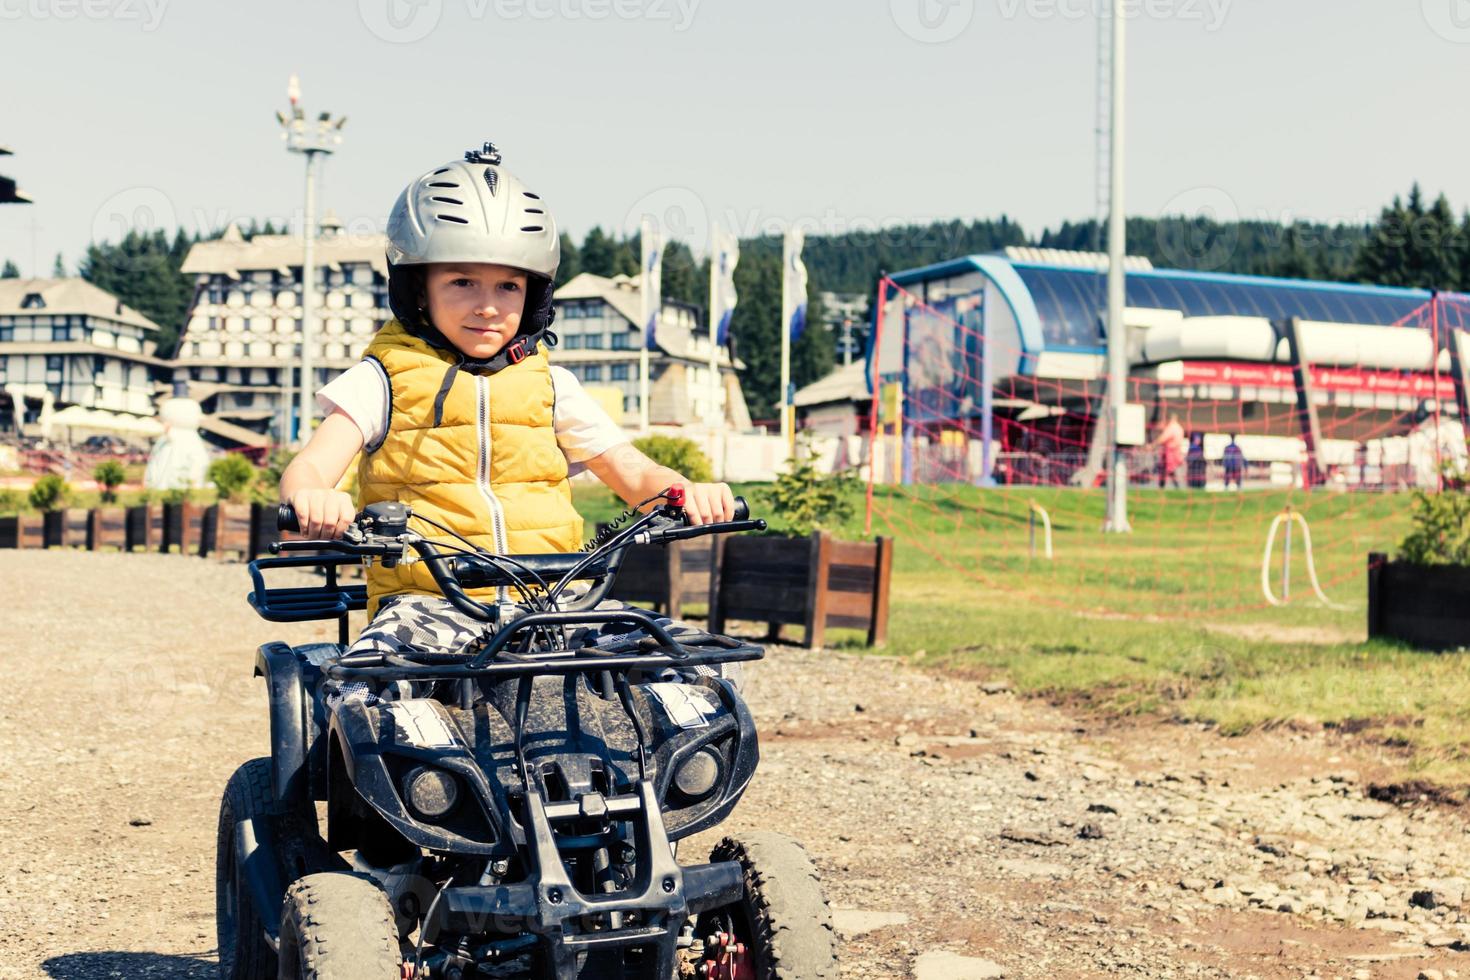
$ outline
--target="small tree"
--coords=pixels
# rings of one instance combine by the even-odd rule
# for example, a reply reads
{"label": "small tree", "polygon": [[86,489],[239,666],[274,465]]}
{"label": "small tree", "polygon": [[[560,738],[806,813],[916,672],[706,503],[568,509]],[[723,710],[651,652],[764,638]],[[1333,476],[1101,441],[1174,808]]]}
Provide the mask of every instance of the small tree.
{"label": "small tree", "polygon": [[101,498],[104,503],[116,503],[116,488],[126,480],[126,472],[121,463],[115,460],[104,460],[97,465],[93,472],[93,478],[102,488]]}
{"label": "small tree", "polygon": [[633,445],[656,463],[672,469],[693,482],[710,482],[713,478],[711,464],[695,442],[687,438],[657,435],[649,435],[635,440]]}
{"label": "small tree", "polygon": [[1414,493],[1411,508],[1412,528],[1398,546],[1402,560],[1419,565],[1470,565],[1470,494],[1457,491],[1431,493],[1420,490]]}
{"label": "small tree", "polygon": [[804,438],[797,453],[771,487],[760,492],[760,497],[789,529],[789,533],[796,536],[806,536],[817,530],[831,530],[849,518],[853,511],[852,493],[856,486],[856,478],[849,472],[823,474],[816,465],[809,441]]}
{"label": "small tree", "polygon": [[232,500],[255,483],[258,469],[245,457],[238,453],[229,453],[211,463],[207,471],[207,477],[216,487],[221,500]]}
{"label": "small tree", "polygon": [[29,491],[28,500],[33,509],[48,512],[60,509],[64,504],[71,491],[69,484],[58,474],[46,474],[39,478]]}

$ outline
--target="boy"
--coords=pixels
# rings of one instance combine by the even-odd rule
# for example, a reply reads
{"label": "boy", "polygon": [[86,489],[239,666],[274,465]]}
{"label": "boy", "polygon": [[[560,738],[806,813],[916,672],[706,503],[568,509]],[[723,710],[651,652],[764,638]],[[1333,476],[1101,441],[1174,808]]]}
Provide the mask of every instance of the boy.
{"label": "boy", "polygon": [[[685,488],[685,510],[692,524],[733,519],[733,497],[727,485],[696,483],[642,455],[564,369],[550,367],[545,349],[554,345],[552,291],[560,254],[557,227],[542,199],[501,166],[500,154],[490,144],[419,177],[399,195],[388,225],[389,303],[395,317],[375,336],[363,360],[316,395],[327,416],[281,477],[280,496],[292,504],[306,537],[340,537],[361,505],[387,500],[406,502],[418,518],[413,529],[434,540],[455,543],[433,520],[490,552],[515,554],[577,551],[582,542],[582,521],[572,504],[568,475],[575,469],[588,468],[624,500],[636,504],[673,485]],[[368,570],[369,624],[351,650],[457,652],[484,628],[447,603],[422,562]],[[360,450],[358,502],[334,488]],[[497,590],[471,590],[472,597],[494,603]]]}

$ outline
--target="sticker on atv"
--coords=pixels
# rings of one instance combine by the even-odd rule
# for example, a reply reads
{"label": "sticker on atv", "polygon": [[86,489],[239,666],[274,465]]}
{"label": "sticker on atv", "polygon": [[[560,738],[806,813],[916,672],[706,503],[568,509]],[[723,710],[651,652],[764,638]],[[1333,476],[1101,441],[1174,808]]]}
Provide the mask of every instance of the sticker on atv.
{"label": "sticker on atv", "polygon": [[711,719],[718,715],[718,709],[708,699],[703,689],[689,685],[669,682],[647,684],[647,689],[658,701],[670,720],[681,728],[686,729],[707,727]]}
{"label": "sticker on atv", "polygon": [[438,703],[430,700],[415,699],[390,703],[387,708],[395,724],[396,740],[418,748],[437,748],[454,746],[458,743],[446,719],[441,716]]}

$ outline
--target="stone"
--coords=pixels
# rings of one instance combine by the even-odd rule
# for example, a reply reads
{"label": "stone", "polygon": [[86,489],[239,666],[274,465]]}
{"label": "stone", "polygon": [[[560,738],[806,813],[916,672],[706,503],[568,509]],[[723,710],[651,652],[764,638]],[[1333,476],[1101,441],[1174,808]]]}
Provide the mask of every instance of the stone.
{"label": "stone", "polygon": [[990,681],[980,684],[981,691],[988,695],[996,695],[1011,691],[1011,686],[1008,682],[1002,681]]}
{"label": "stone", "polygon": [[996,980],[1005,976],[1004,968],[989,960],[963,956],[945,950],[931,950],[919,956],[913,966],[915,980]]}
{"label": "stone", "polygon": [[851,938],[892,926],[906,925],[909,921],[907,913],[849,908],[834,907],[832,911],[834,931],[843,938]]}
{"label": "stone", "polygon": [[1439,970],[1431,969],[1420,970],[1417,976],[1417,980],[1444,980],[1444,976]]}
{"label": "stone", "polygon": [[1100,825],[1094,822],[1086,822],[1077,832],[1077,837],[1081,839],[1092,840],[1103,839],[1105,835],[1103,830]]}

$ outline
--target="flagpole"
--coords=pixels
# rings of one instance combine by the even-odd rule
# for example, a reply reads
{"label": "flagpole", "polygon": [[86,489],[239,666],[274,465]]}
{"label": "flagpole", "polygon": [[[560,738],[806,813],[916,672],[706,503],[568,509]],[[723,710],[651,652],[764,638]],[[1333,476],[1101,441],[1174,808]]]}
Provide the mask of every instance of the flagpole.
{"label": "flagpole", "polygon": [[716,479],[724,479],[723,454],[720,450],[724,418],[719,403],[720,385],[718,331],[722,311],[718,309],[719,281],[719,259],[723,251],[723,242],[718,225],[713,225],[711,237],[712,248],[710,254],[709,299],[707,310],[710,349],[709,368],[710,372],[709,403],[706,417],[711,439],[711,455]]}
{"label": "flagpole", "polygon": [[653,305],[651,275],[648,257],[653,228],[650,219],[643,217],[640,227],[640,251],[639,262],[641,269],[640,292],[642,320],[639,325],[640,331],[640,373],[639,428],[641,434],[647,435],[650,427],[650,415],[649,406],[650,388],[649,379],[650,367],[648,326],[650,318],[655,315],[652,310]]}
{"label": "flagpole", "polygon": [[780,432],[782,443],[790,453],[793,449],[789,400],[790,374],[790,291],[791,241],[789,229],[783,237],[782,260],[782,275],[780,329],[781,349],[779,402],[780,408]]}

